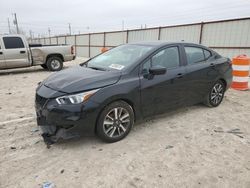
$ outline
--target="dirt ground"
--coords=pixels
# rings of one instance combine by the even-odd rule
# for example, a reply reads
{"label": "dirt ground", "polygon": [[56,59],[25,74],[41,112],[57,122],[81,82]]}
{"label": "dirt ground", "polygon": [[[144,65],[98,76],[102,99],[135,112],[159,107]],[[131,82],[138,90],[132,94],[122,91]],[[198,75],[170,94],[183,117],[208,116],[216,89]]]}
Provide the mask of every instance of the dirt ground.
{"label": "dirt ground", "polygon": [[[110,144],[104,143],[95,137],[85,137],[80,139],[66,141],[58,143],[47,149],[41,138],[35,121],[34,96],[37,83],[52,74],[39,67],[0,71],[0,176],[0,188],[7,188],[12,187],[25,188],[41,187],[45,181],[52,183],[58,188],[74,187],[184,187],[250,187],[250,91],[237,91],[230,89],[226,94],[223,102],[218,108],[210,108],[200,105],[184,108],[156,117],[136,125],[126,139],[116,143]],[[78,64],[76,62],[68,62],[67,67]]]}

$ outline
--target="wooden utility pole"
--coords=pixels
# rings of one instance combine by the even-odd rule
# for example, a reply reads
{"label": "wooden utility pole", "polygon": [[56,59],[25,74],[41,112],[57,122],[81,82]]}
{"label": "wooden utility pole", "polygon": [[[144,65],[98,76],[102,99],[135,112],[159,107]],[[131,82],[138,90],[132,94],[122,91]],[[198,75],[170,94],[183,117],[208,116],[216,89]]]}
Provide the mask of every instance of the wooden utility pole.
{"label": "wooden utility pole", "polygon": [[14,13],[14,23],[16,26],[16,30],[17,34],[19,34],[19,30],[17,18],[16,13]]}
{"label": "wooden utility pole", "polygon": [[122,20],[122,32],[124,29],[124,20]]}
{"label": "wooden utility pole", "polygon": [[71,24],[69,22],[69,35],[71,35]]}
{"label": "wooden utility pole", "polygon": [[11,31],[9,17],[8,19],[8,24],[9,34],[11,34]]}
{"label": "wooden utility pole", "polygon": [[50,36],[51,32],[50,28],[48,28],[49,39],[51,35]]}
{"label": "wooden utility pole", "polygon": [[29,30],[30,37],[32,40],[32,30]]}

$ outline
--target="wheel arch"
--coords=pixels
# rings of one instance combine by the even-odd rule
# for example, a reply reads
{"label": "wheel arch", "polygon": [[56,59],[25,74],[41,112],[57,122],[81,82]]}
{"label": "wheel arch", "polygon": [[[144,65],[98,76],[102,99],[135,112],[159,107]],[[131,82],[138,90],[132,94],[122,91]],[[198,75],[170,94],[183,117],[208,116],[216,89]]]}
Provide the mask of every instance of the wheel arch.
{"label": "wheel arch", "polygon": [[102,112],[105,108],[106,106],[110,105],[110,104],[115,102],[122,101],[126,103],[130,106],[131,106],[134,116],[134,122],[136,122],[137,115],[134,103],[133,104],[132,100],[129,99],[124,97],[119,97],[117,98],[108,100],[103,106],[102,104],[102,106],[98,113],[95,123],[95,134],[97,131],[97,124],[100,116]]}
{"label": "wheel arch", "polygon": [[219,78],[221,79],[217,79],[220,81],[224,84],[225,88],[227,88],[227,83],[225,79],[223,78]]}
{"label": "wheel arch", "polygon": [[45,63],[47,63],[48,59],[52,57],[56,57],[60,58],[64,63],[64,58],[62,54],[56,53],[52,53],[54,54],[49,54],[47,55]]}

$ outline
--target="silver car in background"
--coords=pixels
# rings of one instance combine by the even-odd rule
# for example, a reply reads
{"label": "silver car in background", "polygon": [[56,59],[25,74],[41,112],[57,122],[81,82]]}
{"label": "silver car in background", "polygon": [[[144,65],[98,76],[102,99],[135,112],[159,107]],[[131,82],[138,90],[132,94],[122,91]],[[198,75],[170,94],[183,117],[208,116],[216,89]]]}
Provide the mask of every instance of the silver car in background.
{"label": "silver car in background", "polygon": [[40,44],[28,44],[27,40],[26,40],[25,36],[21,35],[0,35],[0,69],[6,69],[26,67],[34,66],[39,65],[48,70],[53,71],[60,71],[63,67],[63,62],[68,61],[75,59],[74,47],[69,45],[47,45],[43,46]]}

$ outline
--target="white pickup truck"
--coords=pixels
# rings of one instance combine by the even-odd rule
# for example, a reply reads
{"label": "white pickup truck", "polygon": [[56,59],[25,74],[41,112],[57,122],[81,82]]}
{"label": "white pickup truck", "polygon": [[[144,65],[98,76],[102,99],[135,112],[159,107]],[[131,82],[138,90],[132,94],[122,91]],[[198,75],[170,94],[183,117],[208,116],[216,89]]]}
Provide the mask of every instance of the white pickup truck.
{"label": "white pickup truck", "polygon": [[24,36],[20,35],[0,35],[0,70],[3,69],[17,68],[33,66],[39,65],[48,70],[53,71],[60,71],[63,67],[63,62],[72,60],[75,58],[74,47],[69,45],[46,45],[42,46],[41,44],[29,44]]}

